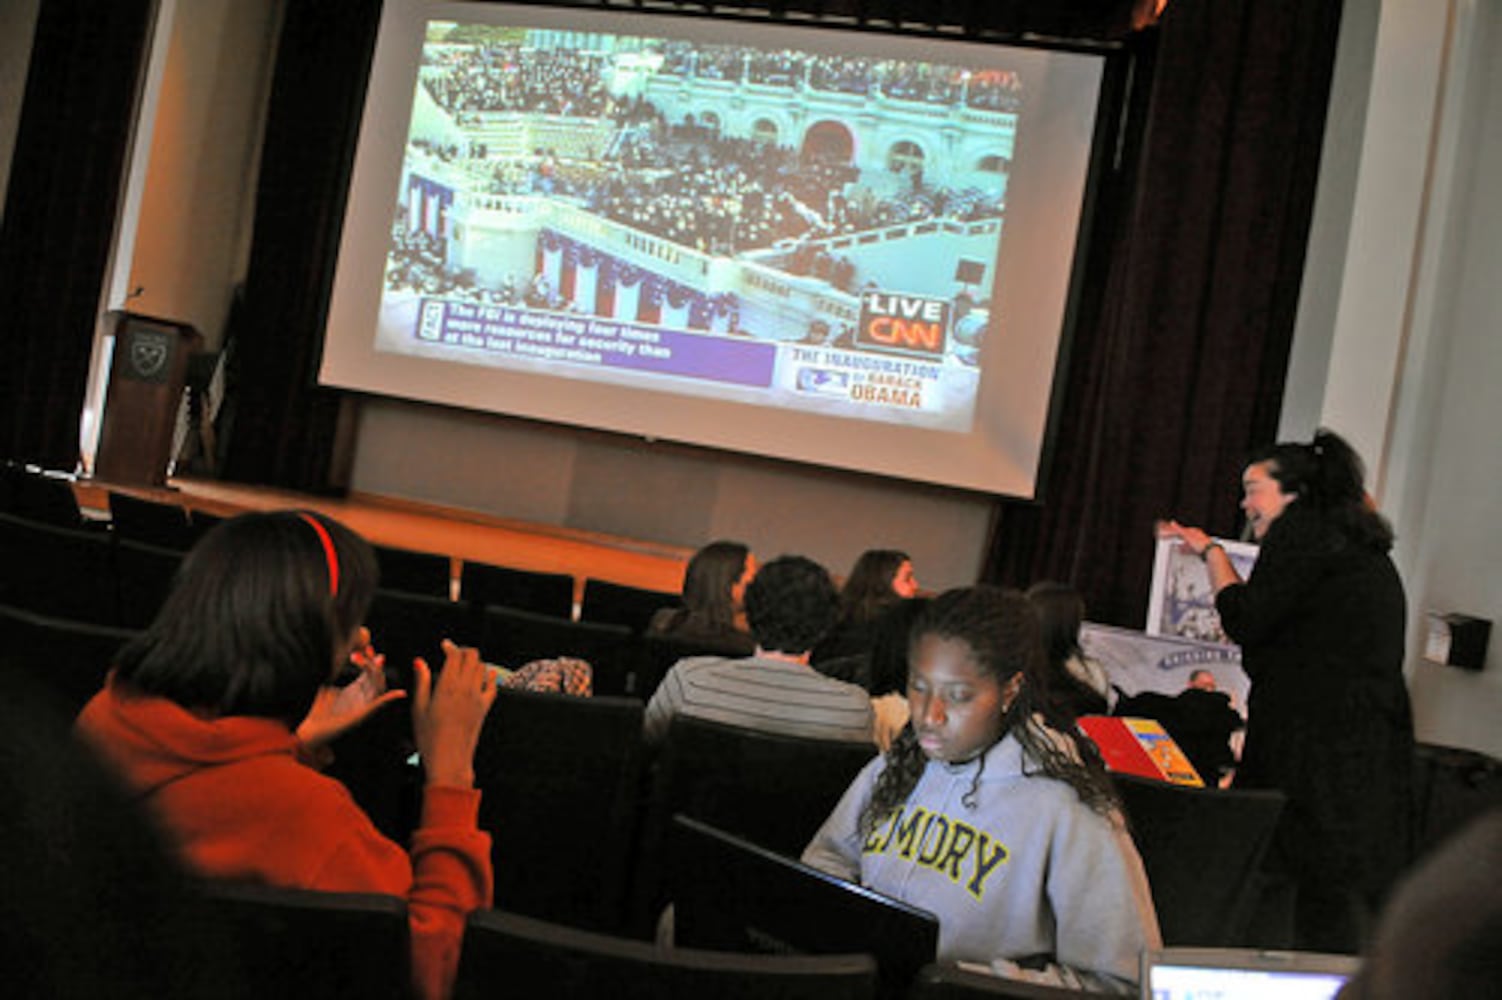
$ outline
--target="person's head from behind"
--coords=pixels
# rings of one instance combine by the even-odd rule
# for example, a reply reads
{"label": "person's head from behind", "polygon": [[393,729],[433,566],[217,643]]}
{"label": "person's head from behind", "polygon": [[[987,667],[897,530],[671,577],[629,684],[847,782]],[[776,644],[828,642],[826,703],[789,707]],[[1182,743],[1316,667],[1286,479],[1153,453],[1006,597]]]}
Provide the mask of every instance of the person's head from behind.
{"label": "person's head from behind", "polygon": [[1042,581],[1027,589],[1026,596],[1039,618],[1044,647],[1051,665],[1061,666],[1071,657],[1081,653],[1079,636],[1085,613],[1084,599],[1072,585],[1054,581]]}
{"label": "person's head from behind", "polygon": [[186,708],[216,716],[240,715],[277,718],[294,727],[306,714],[320,686],[328,683],[351,649],[377,586],[378,567],[368,543],[336,521],[312,512],[283,511],[242,515],[217,525],[187,554],[161,611],[145,632],[121,649],[116,675],[136,690],[165,697]]}
{"label": "person's head from behind", "polygon": [[1213,673],[1203,668],[1199,668],[1192,671],[1188,679],[1187,686],[1189,688],[1212,692],[1217,690],[1217,684]]}
{"label": "person's head from behind", "polygon": [[850,573],[841,592],[842,613],[848,619],[859,621],[871,621],[899,600],[914,597],[918,587],[910,557],[900,550],[872,549],[864,552],[859,556]]}
{"label": "person's head from behind", "polygon": [[746,588],[757,573],[756,562],[748,547],[740,542],[721,540],[707,544],[696,552],[686,568],[682,594],[683,607],[691,615],[714,625],[731,626],[742,607]]}
{"label": "person's head from behind", "polygon": [[912,627],[929,603],[927,598],[917,597],[897,603],[874,623],[869,663],[869,692],[874,698],[895,692],[906,696],[909,670],[908,660]]}
{"label": "person's head from behind", "polygon": [[826,570],[816,562],[800,556],[782,556],[762,566],[746,589],[745,612],[752,636],[761,650],[796,655],[806,654],[830,630],[837,618],[839,605],[838,594]]}
{"label": "person's head from behind", "polygon": [[972,587],[945,592],[928,605],[910,632],[908,696],[912,722],[919,745],[928,758],[957,764],[975,758],[1000,739],[1010,725],[1023,690],[1034,687],[1043,670],[1044,657],[1037,618],[1025,598],[1017,592],[990,587]]}

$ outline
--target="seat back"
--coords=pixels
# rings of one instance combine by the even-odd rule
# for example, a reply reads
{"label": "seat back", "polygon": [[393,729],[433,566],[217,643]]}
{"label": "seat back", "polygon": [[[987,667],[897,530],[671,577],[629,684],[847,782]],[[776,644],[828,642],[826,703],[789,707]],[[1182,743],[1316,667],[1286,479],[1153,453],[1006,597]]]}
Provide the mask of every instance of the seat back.
{"label": "seat back", "polygon": [[117,538],[114,542],[116,578],[121,625],[130,628],[145,628],[153,621],[169,594],[175,577],[184,557],[183,551]]}
{"label": "seat back", "polygon": [[1260,886],[1258,871],[1287,798],[1278,791],[1201,789],[1115,773],[1111,778],[1119,791],[1134,842],[1144,862],[1164,942],[1171,946],[1241,947]]}
{"label": "seat back", "polygon": [[461,569],[461,597],[476,608],[499,606],[565,619],[572,619],[575,581],[571,574],[532,571],[466,560]]}
{"label": "seat back", "polygon": [[120,625],[121,617],[116,588],[116,555],[112,541],[106,532],[63,527],[0,514],[0,602],[48,616],[109,626]]}
{"label": "seat back", "polygon": [[639,588],[598,579],[590,578],[585,581],[581,603],[580,620],[609,624],[625,625],[638,635],[644,631],[654,615],[661,609],[676,607],[682,602],[679,594]]}
{"label": "seat back", "polygon": [[23,672],[54,696],[65,711],[74,715],[100,689],[120,647],[137,634],[133,631],[49,617],[0,604],[0,661],[5,669]]}
{"label": "seat back", "polygon": [[652,810],[663,809],[662,820],[680,812],[773,850],[797,857],[808,843],[858,773],[878,752],[872,744],[807,738],[760,731],[679,714],[671,722],[653,792]]}
{"label": "seat back", "polygon": [[110,490],[108,497],[112,529],[116,537],[181,551],[191,548],[197,536],[186,508],[174,503],[153,501]]}
{"label": "seat back", "polygon": [[[407,762],[412,751],[411,698],[395,701],[339,738],[333,746],[334,759],[327,773],[343,782],[382,833],[398,843],[407,843],[418,821],[421,805],[421,774]],[[445,637],[461,645],[474,645],[468,609],[445,598],[383,589],[376,592],[366,618],[376,650],[384,655],[388,687],[413,688],[412,660],[420,656],[436,671],[444,663],[441,642]]]}
{"label": "seat back", "polygon": [[814,739],[758,731],[678,714],[672,719],[649,796],[632,896],[632,925],[641,933],[655,918],[666,898],[667,841],[672,815],[680,813],[793,858],[800,855],[862,767],[878,753],[873,745]]}
{"label": "seat back", "polygon": [[624,926],[626,894],[633,862],[643,757],[641,702],[609,697],[579,698],[565,695],[501,688],[487,718],[475,756],[476,785],[483,790],[479,823],[492,834],[497,907],[537,917],[613,933]]}
{"label": "seat back", "polygon": [[4,491],[5,512],[33,521],[68,528],[78,528],[84,525],[84,519],[70,478],[46,473],[7,462],[3,473],[6,483]]}
{"label": "seat back", "polygon": [[716,1000],[858,1000],[875,996],[876,964],[870,955],[756,955],[659,947],[647,942],[606,936],[500,911],[481,911],[471,914],[466,931],[455,993],[457,1000],[487,1000],[496,995],[569,997],[573,1000],[671,1000],[712,997]]}
{"label": "seat back", "polygon": [[464,604],[451,601],[446,597],[386,589],[383,585],[374,595],[366,620],[375,648],[386,656],[387,670],[403,685],[410,683],[412,658],[420,655],[435,669],[443,663],[441,642],[445,637],[461,645],[476,645],[478,640],[468,608]]}
{"label": "seat back", "polygon": [[380,569],[380,587],[385,590],[426,595],[448,599],[451,594],[452,562],[449,556],[381,545],[375,545],[374,549]]}
{"label": "seat back", "polygon": [[631,633],[626,627],[579,622],[506,607],[487,607],[483,613],[480,648],[487,661],[513,669],[533,660],[569,656],[580,658],[590,663],[594,677],[593,690],[597,695],[624,696],[632,657]]}
{"label": "seat back", "polygon": [[410,940],[406,901],[397,897],[360,893],[335,893],[257,885],[209,883],[204,886],[206,928],[228,939],[239,960],[239,970],[251,997],[383,998],[405,1000],[413,996],[410,961]]}

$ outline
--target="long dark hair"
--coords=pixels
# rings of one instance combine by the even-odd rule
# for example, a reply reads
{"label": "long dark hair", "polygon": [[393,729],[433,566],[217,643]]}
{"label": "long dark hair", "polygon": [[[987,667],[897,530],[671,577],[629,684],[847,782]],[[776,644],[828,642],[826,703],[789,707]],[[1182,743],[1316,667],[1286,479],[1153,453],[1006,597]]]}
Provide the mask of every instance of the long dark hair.
{"label": "long dark hair", "polygon": [[1084,714],[1103,714],[1107,707],[1105,696],[1072,673],[1068,665],[1072,658],[1083,659],[1085,654],[1079,640],[1085,613],[1085,604],[1079,591],[1070,584],[1054,581],[1041,581],[1031,586],[1025,594],[1038,617],[1047,661],[1047,692],[1050,703],[1071,721]]}
{"label": "long dark hair", "polygon": [[673,617],[673,627],[689,624],[703,628],[730,629],[736,626],[736,610],[732,597],[732,589],[744,572],[750,553],[749,547],[736,541],[718,540],[701,547],[690,560],[686,569],[682,593],[682,607]]}
{"label": "long dark hair", "polygon": [[910,558],[904,551],[888,549],[873,549],[863,552],[857,559],[841,591],[841,621],[862,624],[874,621],[889,608],[902,599],[893,589],[893,580],[904,562],[910,562]]}
{"label": "long dark hair", "polygon": [[[1013,733],[1022,745],[1025,775],[1041,774],[1067,783],[1090,808],[1107,815],[1116,805],[1115,796],[1094,743],[1077,737],[1072,722],[1051,705],[1046,682],[1046,662],[1037,617],[1026,598],[1016,590],[979,586],[946,591],[928,605],[911,630],[910,650],[915,652],[924,636],[933,636],[965,642],[981,670],[1004,684],[1020,672],[1023,677],[1016,696],[1002,718],[999,739]],[[888,750],[885,767],[860,818],[861,833],[869,833],[909,798],[928,762],[910,722]],[[984,765],[984,755],[964,802],[973,805]]]}
{"label": "long dark hair", "polygon": [[922,596],[898,602],[875,622],[869,662],[869,678],[868,691],[873,698],[892,693],[906,693],[909,665],[910,635],[915,623],[926,609],[931,600]]}
{"label": "long dark hair", "polygon": [[1326,429],[1320,429],[1309,443],[1282,442],[1259,449],[1249,456],[1248,464],[1267,463],[1269,474],[1285,493],[1298,494],[1297,503],[1314,511],[1354,544],[1381,552],[1390,550],[1394,537],[1391,525],[1375,508],[1364,487],[1365,468],[1361,458],[1342,437]]}
{"label": "long dark hair", "polygon": [[337,650],[362,623],[377,585],[378,569],[373,552],[362,538],[335,520],[313,512],[283,511],[242,515],[215,526],[186,556],[164,605],[149,628],[122,648],[116,666],[117,676],[137,691],[163,696],[187,708],[207,711],[217,716],[240,715],[276,718],[294,726],[305,716],[319,687],[330,682]]}

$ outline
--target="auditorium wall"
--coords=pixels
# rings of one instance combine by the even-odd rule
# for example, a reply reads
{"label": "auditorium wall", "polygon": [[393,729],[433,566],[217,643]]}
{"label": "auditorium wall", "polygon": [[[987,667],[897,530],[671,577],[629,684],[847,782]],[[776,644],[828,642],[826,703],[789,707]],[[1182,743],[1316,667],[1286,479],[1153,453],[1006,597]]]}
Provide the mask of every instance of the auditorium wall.
{"label": "auditorium wall", "polygon": [[487,512],[496,515],[690,547],[719,536],[743,540],[764,558],[786,552],[806,553],[842,575],[865,547],[896,547],[912,554],[922,585],[938,588],[975,581],[991,526],[992,501],[982,496],[689,447],[392,400],[368,398],[361,402],[361,425],[351,482],[355,490]]}
{"label": "auditorium wall", "polygon": [[156,34],[168,41],[149,142],[149,158],[139,204],[141,224],[135,228],[125,287],[133,293],[128,309],[189,323],[204,333],[210,347],[217,349],[235,285],[244,274],[250,239],[256,166],[281,0],[181,0],[162,4],[160,16],[168,20]]}

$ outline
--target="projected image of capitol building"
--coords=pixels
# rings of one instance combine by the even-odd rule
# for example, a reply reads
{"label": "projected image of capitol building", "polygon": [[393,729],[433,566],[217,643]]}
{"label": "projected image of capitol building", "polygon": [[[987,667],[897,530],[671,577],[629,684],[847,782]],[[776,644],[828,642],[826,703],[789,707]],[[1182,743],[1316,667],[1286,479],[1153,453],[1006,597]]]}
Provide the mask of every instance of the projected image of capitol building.
{"label": "projected image of capitol building", "polygon": [[[687,41],[434,22],[428,28],[412,109],[385,281],[381,349],[425,353],[427,348],[490,348],[493,363],[540,361],[621,368],[699,383],[800,394],[828,409],[857,397],[855,384],[866,383],[865,402],[939,414],[957,428],[970,418],[962,397],[973,396],[1004,221],[1008,176],[1024,83],[1015,72]],[[873,382],[869,366],[834,363],[847,352],[882,359]],[[664,331],[669,340],[632,334],[637,328]]]}

